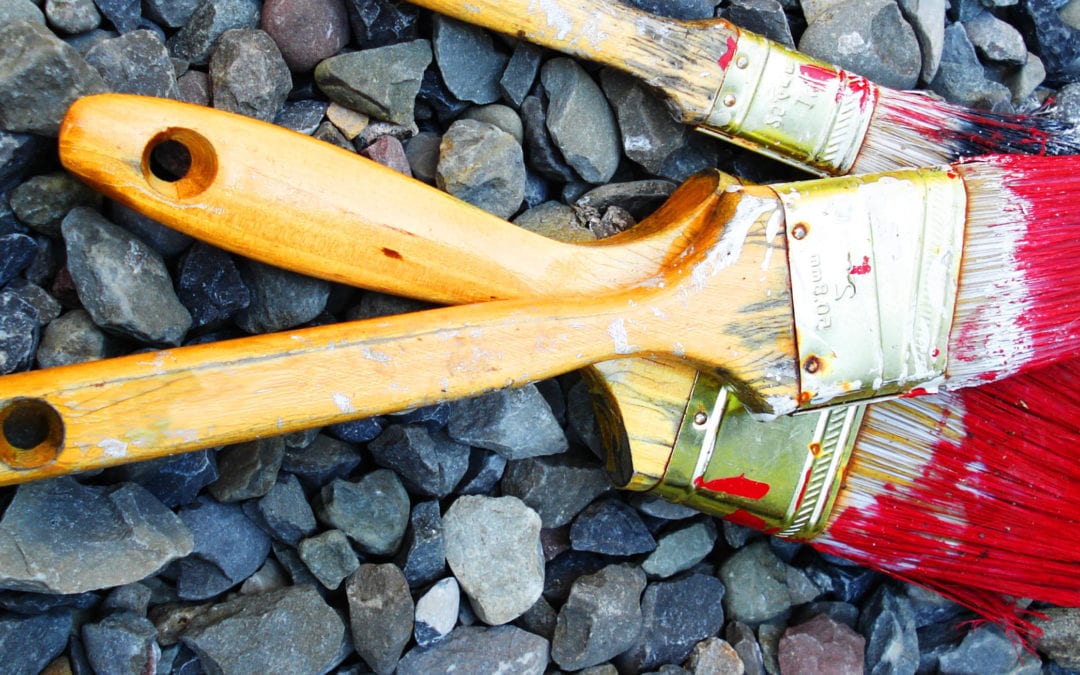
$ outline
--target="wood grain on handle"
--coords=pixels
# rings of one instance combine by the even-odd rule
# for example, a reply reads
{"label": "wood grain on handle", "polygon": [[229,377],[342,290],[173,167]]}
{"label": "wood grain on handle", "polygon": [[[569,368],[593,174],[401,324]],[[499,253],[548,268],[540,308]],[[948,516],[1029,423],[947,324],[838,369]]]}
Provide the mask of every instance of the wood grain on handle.
{"label": "wood grain on handle", "polygon": [[[355,154],[280,127],[202,107],[147,97],[108,94],[82,98],[70,108],[60,132],[59,151],[64,167],[107,196],[169,226],[242,255],[313,276],[396,294],[449,303],[535,295],[585,294],[622,287],[650,277],[680,253],[701,228],[712,226],[712,212],[727,181],[716,171],[689,179],[656,214],[626,233],[591,245],[566,245],[513,226],[491,214]],[[180,180],[166,181],[153,174],[150,153],[163,141],[174,141],[189,149],[192,166]]]}
{"label": "wood grain on handle", "polygon": [[611,66],[635,76],[667,96],[678,108],[685,123],[700,124],[708,115],[724,78],[726,59],[737,39],[738,29],[723,19],[688,21],[659,17],[618,2],[595,0],[413,0],[415,4],[459,20],[513,36],[575,56]]}

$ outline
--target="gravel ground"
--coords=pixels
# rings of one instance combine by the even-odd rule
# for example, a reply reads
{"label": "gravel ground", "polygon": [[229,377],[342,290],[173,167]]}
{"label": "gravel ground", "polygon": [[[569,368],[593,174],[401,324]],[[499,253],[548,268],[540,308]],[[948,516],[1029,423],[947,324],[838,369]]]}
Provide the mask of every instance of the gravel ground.
{"label": "gravel ground", "polygon": [[[1020,653],[996,627],[970,624],[961,608],[923,590],[653,498],[612,491],[605,478],[588,394],[577,375],[479,398],[80,476],[0,489],[0,670],[15,673],[459,672],[718,673],[1068,673],[1080,668],[1080,612],[1054,608],[1038,653]],[[54,137],[66,105],[81,94],[120,91],[182,99],[271,121],[360,153],[530,229],[578,242],[612,234],[642,218],[691,173],[712,166],[756,182],[792,178],[792,170],[680,128],[651,94],[624,76],[387,0],[0,0],[0,372],[9,373],[161,347],[409,311],[416,302],[338,286],[245,260],[166,229],[91,192],[59,170]],[[1064,114],[1080,119],[1080,0],[737,0],[634,0],[643,9],[682,18],[719,16],[894,87],[928,87],[954,102],[1001,111],[1031,111],[1053,96]]]}

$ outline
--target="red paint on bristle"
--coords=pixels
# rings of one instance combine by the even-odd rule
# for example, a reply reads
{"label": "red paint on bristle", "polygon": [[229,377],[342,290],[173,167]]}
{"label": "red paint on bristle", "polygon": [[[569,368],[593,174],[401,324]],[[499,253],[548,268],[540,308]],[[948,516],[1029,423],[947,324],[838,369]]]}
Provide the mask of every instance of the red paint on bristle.
{"label": "red paint on bristle", "polygon": [[815,547],[933,589],[1028,637],[1036,631],[999,595],[1040,600],[1063,606],[1080,606],[1080,453],[1080,407],[1072,385],[1080,375],[1080,363],[1070,362],[1046,368],[1034,374],[948,395],[945,399],[956,403],[945,411],[962,414],[965,433],[959,445],[940,439],[920,478],[912,485],[892,485],[865,510],[850,505],[835,516],[825,535],[812,542]]}

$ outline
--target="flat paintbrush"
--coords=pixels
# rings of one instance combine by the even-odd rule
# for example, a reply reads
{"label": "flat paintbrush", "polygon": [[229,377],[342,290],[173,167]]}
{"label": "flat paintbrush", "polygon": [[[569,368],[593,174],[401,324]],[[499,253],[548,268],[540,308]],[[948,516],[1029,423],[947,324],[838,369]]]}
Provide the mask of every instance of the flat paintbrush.
{"label": "flat paintbrush", "polygon": [[591,0],[418,0],[413,3],[463,21],[618,69],[636,77],[666,97],[676,117],[700,130],[818,174],[871,173],[903,166],[931,166],[966,156],[996,153],[1080,154],[1080,140],[1075,127],[1049,114],[1021,115],[996,114],[955,105],[921,92],[892,90],[739,28],[723,19],[686,21],[656,16],[617,2]]}

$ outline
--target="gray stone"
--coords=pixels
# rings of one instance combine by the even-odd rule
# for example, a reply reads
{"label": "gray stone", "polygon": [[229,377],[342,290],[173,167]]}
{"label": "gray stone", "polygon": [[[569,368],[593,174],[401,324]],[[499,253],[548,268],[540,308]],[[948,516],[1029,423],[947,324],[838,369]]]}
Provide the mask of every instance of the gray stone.
{"label": "gray stone", "polygon": [[405,151],[413,177],[431,185],[435,185],[437,165],[439,158],[439,150],[441,143],[441,136],[433,132],[423,131],[410,139],[405,146]]}
{"label": "gray stone", "polygon": [[263,4],[261,16],[261,28],[267,32],[278,46],[289,68],[298,73],[310,72],[319,62],[336,54],[348,43],[350,35],[348,17],[344,3],[340,0],[268,0]]}
{"label": "gray stone", "polygon": [[941,60],[944,40],[945,16],[947,0],[898,0],[898,5],[902,14],[914,31],[920,47],[922,62],[920,73],[920,81],[926,83],[932,81],[936,74]]}
{"label": "gray stone", "polygon": [[959,24],[952,24],[945,29],[944,44],[941,62],[936,76],[929,86],[932,90],[951,102],[978,108],[992,108],[996,103],[1011,100],[1011,93],[1005,85],[987,80],[982,66],[963,26]]}
{"label": "gray stone", "polygon": [[447,561],[477,616],[486,623],[496,625],[510,622],[526,611],[542,593],[544,581],[544,561],[539,538],[541,523],[538,515],[515,497],[460,496],[454,501],[443,517]]}
{"label": "gray stone", "polygon": [[191,18],[197,7],[201,4],[201,0],[143,0],[142,4],[147,18],[155,22],[170,28],[178,28],[186,24]]}
{"label": "gray stone", "polygon": [[864,638],[844,624],[838,623],[826,615],[819,615],[804,624],[788,628],[779,641],[778,662],[783,675],[817,675],[827,670],[831,672],[863,672]]}
{"label": "gray stone", "polygon": [[657,545],[655,540],[635,510],[624,502],[613,498],[599,500],[585,508],[575,519],[570,531],[570,538],[574,550],[592,552],[614,556],[629,556],[654,551]]}
{"label": "gray stone", "polygon": [[709,637],[694,646],[684,665],[687,670],[694,675],[742,675],[747,671],[739,654],[731,644],[717,637]]}
{"label": "gray stone", "polygon": [[100,606],[104,612],[129,612],[139,616],[145,616],[154,591],[146,584],[136,582],[113,588]]}
{"label": "gray stone", "polygon": [[416,603],[413,633],[418,646],[426,647],[446,637],[453,629],[457,621],[460,602],[460,588],[454,577],[447,577],[432,585],[430,589],[419,598]]}
{"label": "gray stone", "polygon": [[462,443],[496,452],[510,460],[563,453],[570,447],[565,434],[552,413],[550,406],[533,384],[518,388],[498,391],[479,397],[457,401],[452,404],[448,430],[451,437]]}
{"label": "gray stone", "polygon": [[62,219],[74,208],[80,206],[98,207],[102,196],[66,172],[37,175],[19,185],[10,192],[9,198],[11,209],[20,222],[43,234],[53,237],[59,237]]}
{"label": "gray stone", "polygon": [[258,500],[256,509],[260,520],[265,524],[273,537],[287,544],[296,545],[302,538],[315,532],[317,525],[314,514],[297,477],[291,474],[283,474],[265,495]]}
{"label": "gray stone", "polygon": [[503,475],[508,462],[502,455],[475,447],[470,454],[470,467],[457,490],[459,494],[482,495],[489,495],[495,490]]}
{"label": "gray stone", "polygon": [[546,201],[534,207],[530,208],[513,219],[514,224],[522,228],[552,239],[570,243],[577,243],[597,240],[595,235],[588,227],[583,227],[573,208],[558,201]]}
{"label": "gray stone", "polygon": [[201,450],[117,467],[115,471],[125,479],[139,484],[170,508],[187,505],[194,501],[203,487],[215,480],[218,475],[213,450]]}
{"label": "gray stone", "polygon": [[786,564],[779,560],[764,540],[750,544],[735,553],[720,566],[718,575],[728,589],[725,599],[725,608],[732,619],[749,623],[759,623],[780,616],[794,605],[813,600],[820,592],[801,571]]}
{"label": "gray stone", "polygon": [[141,21],[141,0],[94,0],[98,8],[109,23],[120,33],[125,33],[135,30]]}
{"label": "gray stone", "polygon": [[[794,49],[795,45],[784,9],[779,0],[733,0],[726,10],[726,18],[742,29],[764,36],[775,42]],[[808,21],[812,20],[807,16]]]}
{"label": "gray stone", "polygon": [[219,451],[217,458],[219,478],[208,487],[210,492],[219,502],[235,502],[265,496],[275,484],[285,451],[283,439],[279,437],[272,437],[226,447]]}
{"label": "gray stone", "polygon": [[14,21],[0,27],[0,90],[5,93],[0,99],[0,129],[11,132],[26,132],[56,137],[61,120],[71,103],[77,98],[106,91],[107,87],[98,72],[88,64],[76,50],[59,39],[42,24],[28,21]]}
{"label": "gray stone", "polygon": [[97,212],[87,207],[77,207],[64,218],[61,227],[67,250],[68,267],[80,299],[94,321],[100,328],[118,332],[151,345],[179,345],[191,324],[191,316],[177,298],[167,269],[160,255],[122,228],[109,222]]}
{"label": "gray stone", "polygon": [[1036,55],[1029,52],[1023,65],[1005,78],[1004,82],[1011,92],[1014,105],[1018,105],[1027,98],[1033,96],[1038,88],[1046,78],[1046,70],[1040,58]]}
{"label": "gray stone", "polygon": [[576,515],[597,497],[611,489],[604,468],[594,462],[564,455],[550,457],[530,458],[509,462],[501,484],[503,494],[517,497],[540,515],[544,528],[557,528],[569,523]]}
{"label": "gray stone", "polygon": [[439,501],[432,500],[417,503],[410,512],[409,525],[397,561],[411,587],[422,586],[442,576],[446,566],[445,543]]}
{"label": "gray stone", "polygon": [[4,653],[4,669],[12,673],[39,673],[67,647],[73,627],[73,616],[72,611],[60,608],[42,614],[27,616],[9,612],[0,617],[0,653]]}
{"label": "gray stone", "polygon": [[1037,642],[1038,649],[1064,669],[1080,670],[1080,608],[1068,608],[1050,607],[1039,611],[1046,615],[1046,619],[1037,621],[1037,626],[1043,630]]}
{"label": "gray stone", "polygon": [[622,670],[638,672],[649,670],[666,663],[681,663],[697,643],[706,638],[717,634],[724,622],[723,599],[725,591],[724,585],[714,577],[701,574],[692,574],[677,580],[657,582],[649,585],[642,596],[642,630],[633,647],[617,657],[613,662]]}
{"label": "gray stone", "polygon": [[29,369],[33,363],[40,336],[40,318],[35,307],[12,291],[6,289],[0,293],[0,374],[6,374]]}
{"label": "gray stone", "polygon": [[507,218],[518,211],[524,198],[526,174],[522,147],[512,136],[492,124],[471,120],[458,120],[451,125],[441,139],[439,160],[436,170],[436,185],[452,195],[503,218]]}
{"label": "gray stone", "polygon": [[575,201],[574,208],[582,208],[600,212],[606,211],[613,207],[618,207],[631,215],[635,219],[643,219],[657,209],[675,190],[677,186],[670,181],[655,179],[611,183],[591,189]]}
{"label": "gray stone", "polygon": [[288,448],[282,464],[282,469],[296,476],[300,481],[301,485],[308,489],[318,489],[334,478],[345,477],[360,465],[362,460],[357,447],[320,432],[308,445]]}
{"label": "gray stone", "polygon": [[85,310],[77,309],[63,315],[46,326],[36,353],[37,362],[42,368],[47,368],[101,359],[107,355],[109,342],[106,336],[93,322],[90,316]]}
{"label": "gray stone", "polygon": [[622,148],[626,156],[650,173],[657,174],[669,158],[686,143],[688,132],[685,126],[672,116],[665,103],[634,77],[610,68],[601,71],[601,85],[615,112],[621,137]]}
{"label": "gray stone", "polygon": [[718,533],[712,519],[694,523],[684,527],[666,532],[658,538],[657,547],[642,563],[643,570],[651,577],[667,578],[692,568],[704,559],[713,549]]}
{"label": "gray stone", "polygon": [[76,34],[88,32],[99,26],[102,18],[100,13],[92,0],[46,0],[44,7],[46,17],[50,26],[66,34]]}
{"label": "gray stone", "polygon": [[855,72],[884,86],[900,89],[912,88],[916,84],[922,68],[922,60],[918,42],[914,31],[901,15],[896,0],[847,0],[832,6],[816,18],[807,28],[798,42],[800,51]]}
{"label": "gray stone", "polygon": [[867,672],[873,675],[890,675],[901,673],[915,672],[919,664],[919,650],[914,611],[908,598],[896,592],[888,585],[883,585],[873,594],[862,608],[859,624],[859,632],[866,639],[865,658]]}
{"label": "gray stone", "polygon": [[420,88],[422,76],[432,57],[430,44],[425,40],[414,40],[409,42],[364,50],[335,56],[321,62],[314,70],[315,79],[319,87],[332,101],[375,118],[398,124],[407,124],[413,121],[415,100]]}
{"label": "gray stone", "polygon": [[16,21],[25,21],[37,23],[44,25],[45,21],[44,15],[38,6],[40,2],[32,2],[29,0],[2,0],[0,3],[0,27]]}
{"label": "gray stone", "polygon": [[236,314],[236,323],[241,329],[251,333],[275,332],[292,328],[316,318],[325,309],[330,291],[330,282],[293,272],[252,260],[243,260],[240,267],[241,275],[251,294],[250,304]]}
{"label": "gray stone", "polygon": [[151,30],[136,30],[114,38],[103,40],[86,53],[86,62],[98,69],[111,91],[175,99],[179,98],[175,72],[166,47],[158,35]]}
{"label": "gray stone", "polygon": [[330,590],[336,590],[345,578],[354,572],[360,565],[360,561],[350,544],[346,535],[339,530],[329,530],[312,537],[301,540],[298,545],[298,554],[307,567],[323,586]]}
{"label": "gray stone", "polygon": [[195,65],[207,65],[217,41],[226,31],[233,29],[252,29],[258,26],[260,14],[260,3],[256,0],[202,0],[179,30],[168,39],[167,44],[170,52],[174,57],[186,60]]}
{"label": "gray stone", "polygon": [[29,304],[36,311],[40,325],[45,327],[60,316],[62,309],[60,302],[41,287],[25,279],[17,278],[6,285],[5,290]]}
{"label": "gray stone", "polygon": [[605,662],[634,646],[642,625],[641,595],[646,585],[645,575],[639,567],[628,565],[611,565],[592,575],[581,576],[572,586],[569,597],[559,612],[552,643],[552,659],[565,670],[578,670]]}
{"label": "gray stone", "polygon": [[316,516],[325,523],[342,530],[355,541],[363,553],[382,556],[392,555],[398,550],[407,528],[409,516],[409,497],[396,474],[386,469],[379,469],[365,475],[356,482],[337,479],[322,489],[316,509]]}
{"label": "gray stone", "polygon": [[176,276],[177,296],[192,315],[193,327],[218,326],[234,316],[239,311],[249,306],[251,301],[250,291],[244,282],[232,256],[228,252],[201,241],[191,246],[179,261]]}
{"label": "gray stone", "polygon": [[497,104],[484,105],[486,106],[471,107],[464,112],[460,119],[470,119],[491,124],[512,136],[520,145],[524,143],[523,123],[518,113],[508,106]]}
{"label": "gray stone", "polygon": [[725,638],[732,646],[741,659],[746,675],[764,675],[765,669],[761,648],[752,629],[744,623],[737,621],[730,621],[725,630]]}
{"label": "gray stone", "polygon": [[286,571],[283,566],[270,556],[260,569],[242,583],[239,590],[240,594],[249,595],[262,593],[283,588],[289,585]]}
{"label": "gray stone", "polygon": [[441,432],[430,433],[424,426],[397,424],[387,426],[378,437],[369,443],[368,448],[377,464],[395,471],[411,491],[424,496],[441,498],[447,496],[459,482],[468,468],[470,450],[468,446],[451,440]]}
{"label": "gray stone", "polygon": [[498,84],[508,61],[508,56],[496,50],[491,36],[483,29],[436,14],[433,18],[433,34],[432,45],[436,62],[448,90],[460,100],[481,104],[493,103],[499,99],[501,92]]}
{"label": "gray stone", "polygon": [[348,580],[346,588],[353,642],[357,652],[377,675],[389,675],[394,672],[404,648],[412,636],[415,607],[406,581],[399,568],[391,564],[372,565],[364,564]]}
{"label": "gray stone", "polygon": [[218,40],[210,57],[209,72],[215,108],[248,116],[265,121],[272,121],[283,105],[292,86],[292,77],[278,47],[266,32],[255,29],[232,29],[223,33]]}
{"label": "gray stone", "polygon": [[209,106],[211,100],[209,75],[203,71],[191,70],[179,77],[177,83],[180,100],[198,105]]}
{"label": "gray stone", "polygon": [[525,97],[520,107],[524,127],[525,139],[531,168],[549,180],[561,183],[566,183],[576,178],[574,171],[564,160],[555,145],[547,128],[547,113],[545,100],[539,96],[530,95]]}
{"label": "gray stone", "polygon": [[144,617],[128,612],[122,612],[107,616],[99,622],[83,624],[81,634],[87,658],[96,674],[144,673],[154,669],[160,656],[160,648],[156,641],[157,631],[153,623]]}
{"label": "gray stone", "polygon": [[514,50],[499,80],[499,86],[504,97],[519,108],[532,87],[538,74],[542,58],[542,50],[538,47],[527,42],[521,41],[515,45]]}
{"label": "gray stone", "polygon": [[[634,493],[629,495],[628,502],[641,513],[652,517],[670,521],[684,520],[699,516],[701,512],[689,506],[672,502],[650,493]],[[732,545],[732,549],[742,547]],[[728,521],[719,521],[723,523]]]}
{"label": "gray stone", "polygon": [[312,99],[295,100],[286,102],[274,119],[274,123],[307,135],[312,135],[320,125],[325,116],[330,105],[326,102]]}
{"label": "gray stone", "polygon": [[998,18],[988,11],[984,11],[963,24],[970,40],[979,55],[988,60],[1013,65],[1022,65],[1026,60],[1028,52],[1020,32],[1010,24]]}
{"label": "gray stone", "polygon": [[1041,671],[1041,662],[1038,657],[1021,649],[998,627],[991,624],[982,624],[966,634],[960,644],[942,654],[939,659],[939,672],[943,675],[980,675],[986,673],[999,673],[1003,675],[1035,675]]}
{"label": "gray stone", "polygon": [[262,566],[270,550],[270,538],[244,514],[239,505],[223,504],[204,496],[179,511],[179,517],[194,536],[194,547],[190,555],[178,562],[177,592],[180,598],[186,600],[202,600],[210,598],[238,585]]}
{"label": "gray stone", "polygon": [[550,641],[554,636],[558,616],[556,611],[542,595],[523,615],[516,620],[515,624],[534,634],[541,636]]}
{"label": "gray stone", "polygon": [[241,596],[213,606],[194,620],[181,634],[182,642],[197,654],[206,672],[229,673],[317,673],[327,671],[339,661],[346,632],[345,623],[336,611],[326,603],[315,589],[309,586],[293,586],[260,594]]}
{"label": "gray stone", "polygon": [[359,151],[359,154],[365,157],[405,175],[411,177],[411,168],[403,146],[400,140],[392,135],[383,135]]}
{"label": "gray stone", "polygon": [[541,69],[541,80],[549,99],[546,124],[553,140],[567,162],[584,181],[591,183],[604,183],[611,179],[618,165],[621,154],[620,137],[615,117],[600,88],[582,67],[569,58],[562,57],[549,60]]}
{"label": "gray stone", "polygon": [[435,672],[484,673],[514,673],[518,675],[544,675],[549,661],[547,640],[514,626],[505,625],[492,627],[478,626],[462,626],[455,629],[444,639],[428,647],[415,647],[407,652],[398,664],[397,675],[429,675]]}
{"label": "gray stone", "polygon": [[130,583],[155,573],[170,562],[190,553],[193,547],[192,534],[180,519],[143,488],[130,483],[110,488],[84,486],[69,478],[55,478],[19,486],[0,523],[0,588],[47,593],[77,593]]}

